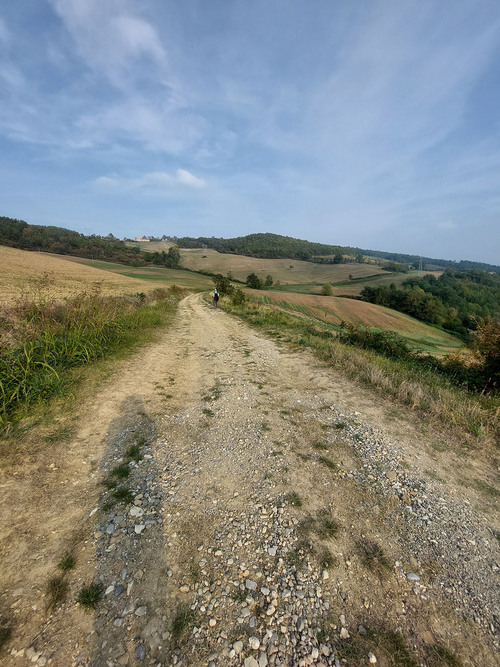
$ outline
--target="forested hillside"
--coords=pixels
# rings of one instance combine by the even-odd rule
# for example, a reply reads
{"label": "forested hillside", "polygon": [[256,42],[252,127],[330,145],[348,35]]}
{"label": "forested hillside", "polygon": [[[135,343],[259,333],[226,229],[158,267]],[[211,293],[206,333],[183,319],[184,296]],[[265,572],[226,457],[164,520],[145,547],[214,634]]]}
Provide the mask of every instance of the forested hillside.
{"label": "forested hillside", "polygon": [[323,255],[350,254],[348,250],[342,247],[311,242],[270,233],[259,233],[230,239],[201,237],[197,238],[185,237],[175,239],[180,248],[199,248],[203,246],[214,249],[222,253],[232,253],[267,259],[275,259],[286,258],[304,260],[311,260],[313,257]]}
{"label": "forested hillside", "polygon": [[167,252],[144,253],[137,247],[131,247],[111,234],[105,237],[93,235],[87,236],[65,228],[50,226],[30,225],[24,221],[0,216],[0,244],[24,250],[44,251],[53,253],[114,262],[136,266],[143,266],[148,264],[161,265],[171,269],[179,265],[180,257],[178,250],[174,247]]}
{"label": "forested hillside", "polygon": [[365,287],[361,293],[362,298],[367,301],[403,312],[428,323],[436,324],[465,336],[468,330],[475,330],[479,320],[491,318],[498,319],[500,315],[500,275],[478,271],[455,272],[448,269],[440,276],[427,275],[421,278],[408,278],[399,289],[395,285],[376,287]]}

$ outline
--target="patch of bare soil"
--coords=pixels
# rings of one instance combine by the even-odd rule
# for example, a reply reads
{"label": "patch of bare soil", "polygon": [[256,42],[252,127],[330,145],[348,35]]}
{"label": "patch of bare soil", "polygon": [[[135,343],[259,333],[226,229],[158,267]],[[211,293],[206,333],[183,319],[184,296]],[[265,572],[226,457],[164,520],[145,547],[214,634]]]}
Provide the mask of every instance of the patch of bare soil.
{"label": "patch of bare soil", "polygon": [[[304,353],[292,353],[192,295],[181,302],[178,318],[159,340],[122,363],[92,398],[78,407],[79,429],[67,442],[51,444],[21,465],[2,472],[0,541],[2,590],[0,613],[3,628],[11,628],[1,653],[4,665],[215,665],[364,665],[418,665],[497,665],[499,548],[496,480],[488,463],[414,422]],[[96,608],[85,607],[79,594],[87,584],[95,583]],[[50,579],[62,580],[60,600],[46,593]],[[58,567],[66,551],[77,559],[75,567],[64,571]]]}

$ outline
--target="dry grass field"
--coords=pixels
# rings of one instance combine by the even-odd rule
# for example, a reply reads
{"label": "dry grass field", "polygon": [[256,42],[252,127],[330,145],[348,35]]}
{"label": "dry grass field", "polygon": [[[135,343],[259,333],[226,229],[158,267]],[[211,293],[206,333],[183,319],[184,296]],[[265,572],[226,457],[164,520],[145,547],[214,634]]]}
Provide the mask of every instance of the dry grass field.
{"label": "dry grass field", "polygon": [[[198,290],[212,290],[214,285],[211,277],[180,269],[169,269],[159,266],[152,266],[136,267],[97,260],[86,259],[69,256],[63,256],[64,260],[95,268],[118,275],[151,283],[157,282],[163,287],[171,286],[172,284],[189,289]],[[153,289],[155,285],[143,285],[143,288]]]}
{"label": "dry grass field", "polygon": [[139,292],[151,287],[146,281],[135,278],[131,278],[74,262],[68,262],[65,258],[42,253],[24,251],[0,245],[0,280],[2,287],[0,294],[0,304],[6,305],[24,295],[34,295],[38,293],[43,284],[44,295],[56,298],[63,298],[94,286],[99,285],[102,292],[106,294],[123,294]]}
{"label": "dry grass field", "polygon": [[311,283],[323,284],[329,282],[348,281],[350,273],[355,278],[363,278],[377,274],[387,275],[379,266],[364,264],[324,265],[305,261],[289,259],[262,259],[238,255],[225,254],[209,249],[181,249],[182,266],[194,270],[202,270],[225,275],[229,272],[238,280],[245,281],[250,272],[254,272],[263,280],[269,273],[275,282],[279,280],[282,284]]}
{"label": "dry grass field", "polygon": [[281,309],[334,325],[339,325],[342,321],[359,326],[397,332],[415,344],[420,348],[438,355],[447,353],[462,346],[461,341],[452,335],[425,324],[407,315],[388,308],[352,299],[292,293],[283,294],[279,292],[248,290],[254,298],[262,298],[276,305]]}

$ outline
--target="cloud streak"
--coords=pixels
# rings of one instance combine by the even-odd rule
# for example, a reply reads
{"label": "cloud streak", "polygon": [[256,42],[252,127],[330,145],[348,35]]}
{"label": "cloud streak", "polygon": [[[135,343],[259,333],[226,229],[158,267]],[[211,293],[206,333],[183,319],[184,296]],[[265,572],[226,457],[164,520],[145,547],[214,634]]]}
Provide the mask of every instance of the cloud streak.
{"label": "cloud streak", "polygon": [[187,170],[183,169],[177,169],[175,173],[171,174],[164,172],[151,172],[135,177],[107,176],[99,176],[93,183],[101,191],[112,193],[119,192],[142,192],[148,194],[161,194],[168,196],[175,192],[182,190],[201,190],[207,187],[205,180],[196,176]]}

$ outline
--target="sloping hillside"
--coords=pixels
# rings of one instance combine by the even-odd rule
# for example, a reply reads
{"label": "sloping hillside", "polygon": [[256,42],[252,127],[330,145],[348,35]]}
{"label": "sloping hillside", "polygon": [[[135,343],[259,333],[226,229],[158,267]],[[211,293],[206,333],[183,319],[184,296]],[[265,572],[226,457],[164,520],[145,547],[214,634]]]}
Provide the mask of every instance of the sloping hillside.
{"label": "sloping hillside", "polygon": [[0,246],[0,280],[2,287],[0,298],[0,303],[8,303],[24,292],[34,292],[42,287],[50,291],[50,295],[56,297],[64,297],[93,285],[99,284],[103,292],[111,294],[116,293],[121,294],[142,291],[150,285],[141,280],[123,276],[77,263],[65,261],[65,259],[43,253],[31,252],[4,246]]}
{"label": "sloping hillside", "polygon": [[233,277],[241,281],[245,281],[249,273],[254,272],[264,280],[269,273],[275,282],[279,280],[282,284],[309,283],[316,283],[321,284],[327,282],[348,281],[350,273],[355,279],[373,275],[388,275],[381,268],[374,265],[362,264],[345,264],[329,265],[291,259],[264,259],[218,252],[210,249],[183,249],[181,253],[181,262],[183,266],[192,270],[226,274],[230,272]]}
{"label": "sloping hillside", "polygon": [[288,312],[299,313],[310,318],[336,326],[343,321],[352,324],[368,328],[382,329],[396,332],[406,338],[420,349],[437,354],[443,354],[462,346],[461,340],[445,332],[430,326],[411,317],[391,309],[352,299],[292,293],[285,294],[278,292],[263,292],[256,290],[248,290],[254,298],[265,300]]}

